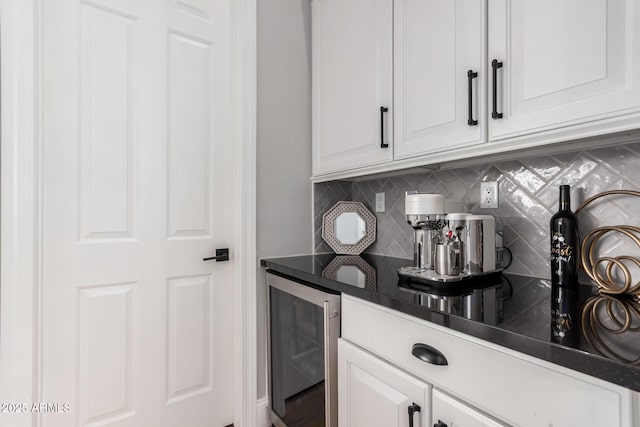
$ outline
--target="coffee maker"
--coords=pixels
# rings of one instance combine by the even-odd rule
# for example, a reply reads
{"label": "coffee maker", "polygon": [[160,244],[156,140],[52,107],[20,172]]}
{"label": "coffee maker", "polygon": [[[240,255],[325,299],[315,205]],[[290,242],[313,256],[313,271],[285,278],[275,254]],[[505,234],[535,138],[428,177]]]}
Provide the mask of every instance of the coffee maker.
{"label": "coffee maker", "polygon": [[400,268],[398,272],[401,278],[424,282],[428,284],[439,284],[463,281],[468,282],[488,275],[499,274],[501,269],[496,268],[496,241],[495,218],[490,215],[475,215],[462,212],[464,205],[459,201],[444,199],[444,195],[431,193],[420,193],[413,191],[405,193],[405,212],[407,223],[413,227],[415,236],[414,247],[414,266]]}

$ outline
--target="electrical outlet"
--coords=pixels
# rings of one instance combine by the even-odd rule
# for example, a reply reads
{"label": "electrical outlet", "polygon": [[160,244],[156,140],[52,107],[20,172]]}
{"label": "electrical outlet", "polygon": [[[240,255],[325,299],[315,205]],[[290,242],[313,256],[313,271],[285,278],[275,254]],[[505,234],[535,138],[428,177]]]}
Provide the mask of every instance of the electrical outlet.
{"label": "electrical outlet", "polygon": [[498,208],[498,181],[487,181],[485,182],[481,182],[480,188],[481,192],[480,197],[480,207],[484,209]]}
{"label": "electrical outlet", "polygon": [[385,212],[385,193],[383,192],[381,193],[375,193],[375,211],[378,212]]}

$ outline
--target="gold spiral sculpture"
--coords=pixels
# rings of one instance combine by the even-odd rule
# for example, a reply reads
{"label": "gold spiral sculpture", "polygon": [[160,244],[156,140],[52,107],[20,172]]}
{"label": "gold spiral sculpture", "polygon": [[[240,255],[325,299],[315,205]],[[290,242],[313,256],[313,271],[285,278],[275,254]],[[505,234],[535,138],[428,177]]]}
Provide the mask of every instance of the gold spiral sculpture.
{"label": "gold spiral sculpture", "polygon": [[[640,258],[628,255],[624,255],[613,257],[609,256],[595,257],[596,248],[609,233],[617,233],[630,240],[637,246],[640,254],[640,228],[629,225],[619,225],[615,226],[604,226],[598,227],[589,232],[582,240],[580,263],[586,274],[597,284],[599,293],[603,295],[629,295],[640,301],[640,280],[634,281],[628,264],[634,264],[640,271]],[[640,192],[631,190],[612,190],[600,193],[586,200],[576,211],[576,215],[591,203],[596,200],[606,196],[621,195],[640,197]],[[616,270],[622,273],[624,280],[614,277],[614,273]]]}
{"label": "gold spiral sculpture", "polygon": [[[625,342],[620,336],[626,332],[640,332],[640,305],[625,295],[621,296],[612,296],[603,294],[589,298],[586,303],[582,313],[582,329],[585,337],[591,346],[603,356],[614,359],[626,364],[640,366],[640,357],[636,349],[629,348],[625,351],[620,345]],[[635,335],[627,343],[637,342]],[[632,356],[631,358],[623,356],[622,352]],[[603,316],[606,312],[607,317]]]}
{"label": "gold spiral sculpture", "polygon": [[[617,233],[635,244],[640,252],[640,227],[628,225],[596,227],[582,239],[580,255],[581,266],[585,272],[598,286],[598,294],[587,300],[582,312],[582,331],[589,344],[598,352],[606,357],[614,359],[626,364],[640,366],[640,357],[636,351],[627,352],[627,357],[623,356],[624,349],[619,345],[626,341],[621,337],[625,332],[640,332],[640,280],[634,281],[629,265],[635,266],[640,271],[640,258],[629,255],[596,257],[596,249],[607,235]],[[613,190],[600,193],[588,199],[576,210],[577,214],[595,200],[608,196],[621,195],[640,197],[640,192],[631,190]],[[617,270],[622,273],[623,279],[613,273]],[[636,342],[636,336],[627,341]]]}

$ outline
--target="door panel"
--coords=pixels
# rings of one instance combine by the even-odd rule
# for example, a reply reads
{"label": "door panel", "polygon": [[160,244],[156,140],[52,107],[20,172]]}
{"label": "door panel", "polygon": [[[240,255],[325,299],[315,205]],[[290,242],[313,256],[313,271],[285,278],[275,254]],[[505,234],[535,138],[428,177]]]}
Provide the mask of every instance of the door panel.
{"label": "door panel", "polygon": [[[134,283],[123,284],[79,289],[78,317],[79,391],[80,425],[96,422],[106,422],[128,418],[136,414],[133,412],[132,373],[132,308]],[[101,396],[100,400],[91,398],[95,396]]]}
{"label": "door panel", "polygon": [[133,238],[134,197],[135,191],[134,155],[135,151],[133,89],[134,79],[134,20],[114,11],[108,11],[89,4],[81,4],[80,9],[80,111],[80,189],[81,226],[80,235],[82,240]]}
{"label": "door panel", "polygon": [[210,193],[209,162],[210,156],[208,143],[210,136],[208,119],[210,112],[209,106],[211,102],[209,89],[211,45],[170,31],[169,35],[168,106],[169,157],[168,174],[169,196],[169,237],[206,237],[210,235]]}
{"label": "door panel", "polygon": [[433,407],[432,411],[433,415],[431,422],[434,426],[441,422],[448,426],[483,427],[505,427],[506,425],[495,420],[482,413],[477,411],[464,403],[445,394],[434,388],[433,393]]}
{"label": "door panel", "polygon": [[42,401],[70,403],[71,412],[41,414],[43,426],[99,425],[104,426],[223,426],[231,423],[231,275],[232,263],[202,262],[219,247],[229,247],[232,239],[231,184],[230,1],[220,0],[164,2],[109,0],[92,1],[46,0],[43,4],[43,182],[42,363]]}
{"label": "door panel", "polygon": [[548,0],[540,2],[529,2],[522,0],[501,0],[489,3],[489,61],[496,59],[504,63],[497,75],[498,112],[505,114],[502,119],[490,120],[490,133],[494,139],[556,128],[569,124],[573,124],[640,111],[640,55],[634,47],[640,43],[640,13],[631,0],[619,1],[595,0],[584,1],[574,0],[559,2]]}
{"label": "door panel", "polygon": [[[486,141],[485,119],[486,43],[486,7],[483,2],[472,0],[401,0],[395,2],[394,26],[395,66],[394,70],[395,140],[394,153],[396,158],[403,158]],[[473,126],[469,126],[469,95],[467,74],[469,70],[478,74],[472,81],[472,119],[479,122]]]}
{"label": "door panel", "polygon": [[427,426],[430,415],[431,386],[412,377],[353,345],[341,338],[338,343],[339,425],[345,427],[375,426],[384,427],[405,426],[409,425],[409,418],[408,406],[416,404],[421,409],[413,414],[413,421],[415,426]]}
{"label": "door panel", "polygon": [[169,403],[196,394],[211,390],[211,359],[209,354],[211,345],[210,308],[210,280],[209,276],[170,278],[168,289],[168,363],[167,376],[169,381],[167,398]]}

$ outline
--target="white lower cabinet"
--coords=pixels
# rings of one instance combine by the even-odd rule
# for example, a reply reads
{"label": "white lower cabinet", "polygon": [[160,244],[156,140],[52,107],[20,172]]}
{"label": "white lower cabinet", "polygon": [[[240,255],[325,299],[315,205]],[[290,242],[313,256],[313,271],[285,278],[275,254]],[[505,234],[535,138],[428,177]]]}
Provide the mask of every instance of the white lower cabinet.
{"label": "white lower cabinet", "polygon": [[430,418],[431,386],[411,376],[340,338],[338,346],[338,363],[339,427],[388,427],[427,426]]}
{"label": "white lower cabinet", "polygon": [[414,418],[414,426],[462,427],[511,425],[533,427],[637,427],[640,420],[640,395],[629,389],[490,343],[379,305],[342,295],[341,341],[339,347],[339,418],[341,427],[380,426],[409,426],[408,407],[415,403],[422,409]]}
{"label": "white lower cabinet", "polygon": [[434,390],[432,400],[432,420],[431,424],[435,427],[453,427],[457,426],[472,427],[504,427],[505,424],[500,423],[475,410],[456,399],[443,393],[438,390]]}
{"label": "white lower cabinet", "polygon": [[341,338],[338,346],[339,398],[339,426],[344,427],[425,427],[429,426],[446,427],[462,426],[467,427],[502,427],[506,426],[438,390],[432,390],[431,386]]}

